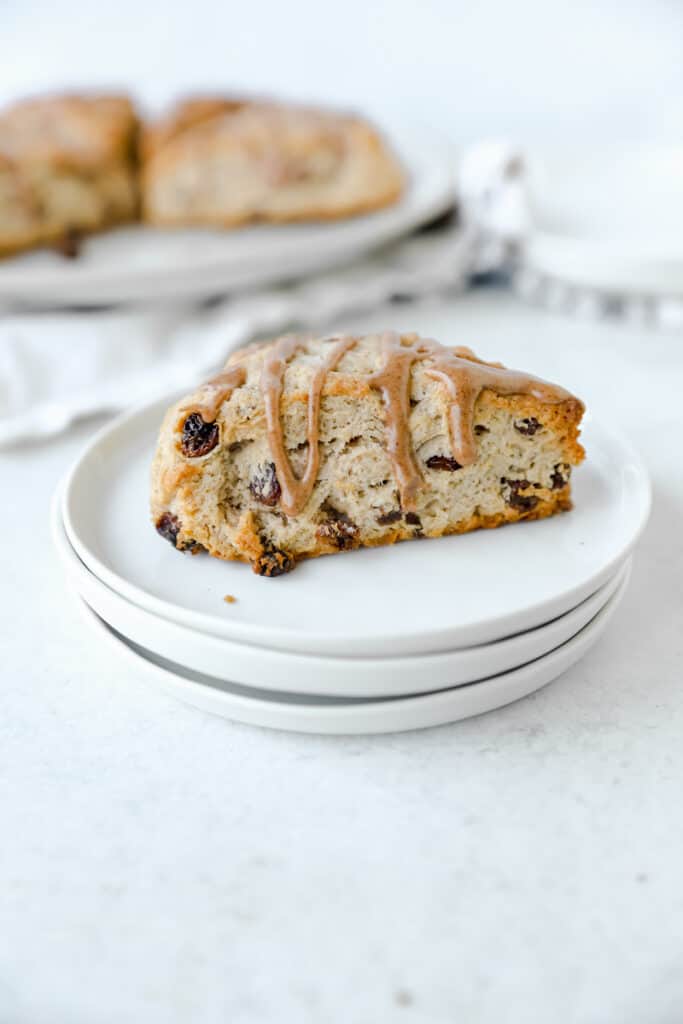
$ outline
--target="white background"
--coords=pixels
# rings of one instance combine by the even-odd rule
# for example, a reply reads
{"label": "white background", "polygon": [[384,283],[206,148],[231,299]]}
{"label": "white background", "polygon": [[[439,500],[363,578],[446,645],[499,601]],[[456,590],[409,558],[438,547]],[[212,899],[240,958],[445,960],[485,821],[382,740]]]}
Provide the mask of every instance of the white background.
{"label": "white background", "polygon": [[407,118],[445,130],[459,142],[487,135],[513,135],[523,141],[681,138],[683,4],[671,0],[580,0],[564,3],[542,0],[464,2],[460,0],[248,0],[209,3],[205,0],[123,0],[100,2],[3,0],[0,4],[0,97],[70,84],[133,86],[144,101],[157,106],[179,91],[204,87],[244,89],[333,101],[376,111],[403,112]]}
{"label": "white background", "polygon": [[[0,1024],[472,1024],[677,1024],[683,1018],[683,814],[683,673],[681,535],[683,492],[680,455],[683,340],[675,333],[564,318],[524,307],[508,296],[480,291],[461,299],[379,311],[357,327],[409,326],[557,379],[581,393],[595,413],[632,433],[654,477],[655,507],[624,603],[598,647],[554,685],[498,713],[423,733],[354,739],[303,737],[232,725],[161,698],[83,628],[50,548],[47,505],[59,478],[94,428],[88,423],[55,444],[29,445],[0,458]],[[458,142],[490,134],[544,141],[673,138],[681,134],[683,5],[675,3],[314,3],[17,3],[0,3],[0,92],[5,95],[68,83],[133,84],[150,104],[190,86],[230,86],[329,99],[425,121]]]}

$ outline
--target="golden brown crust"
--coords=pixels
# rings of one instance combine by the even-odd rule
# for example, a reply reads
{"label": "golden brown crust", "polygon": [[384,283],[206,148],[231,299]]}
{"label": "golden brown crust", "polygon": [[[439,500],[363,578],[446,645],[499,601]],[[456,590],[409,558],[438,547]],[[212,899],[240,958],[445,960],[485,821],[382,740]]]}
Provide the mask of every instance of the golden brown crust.
{"label": "golden brown crust", "polygon": [[97,170],[117,161],[129,162],[134,158],[137,124],[137,119],[131,100],[124,95],[85,95],[68,94],[28,99],[15,103],[0,114],[0,156],[19,167],[26,162],[43,164],[62,169],[71,169],[83,174],[87,170]]}
{"label": "golden brown crust", "polygon": [[[322,339],[288,336],[232,356],[221,376],[217,399],[213,382],[173,406],[165,418],[154,463],[152,513],[155,524],[172,514],[178,521],[178,547],[200,545],[217,558],[249,562],[263,575],[280,575],[297,560],[364,546],[386,545],[421,537],[438,537],[525,520],[538,520],[571,508],[570,470],[585,458],[578,434],[584,405],[562,388],[475,358],[468,350],[448,349],[414,335],[385,334]],[[401,360],[410,359],[409,375],[396,378],[407,402],[403,412],[387,389],[388,358],[400,370]],[[407,491],[403,443],[407,442],[418,478],[413,491]],[[454,395],[443,375],[449,368],[460,384]],[[475,445],[471,459],[462,461],[469,436]],[[184,475],[181,467],[191,467],[197,474]]]}
{"label": "golden brown crust", "polygon": [[140,136],[140,152],[144,160],[151,159],[176,137],[222,114],[231,113],[245,106],[249,101],[243,98],[216,96],[189,97],[176,104],[167,114],[155,121],[146,122],[142,128]]}
{"label": "golden brown crust", "polygon": [[581,421],[585,410],[583,402],[579,398],[571,397],[562,402],[552,405],[545,404],[531,396],[502,396],[486,390],[481,397],[492,407],[496,407],[506,411],[510,415],[514,414],[518,417],[533,417],[542,418],[546,426],[554,432],[566,450],[568,461],[573,465],[578,465],[585,459],[585,450],[579,441]]}
{"label": "golden brown crust", "polygon": [[[560,491],[552,492],[546,491],[540,504],[530,511],[520,512],[509,510],[494,515],[474,514],[467,519],[440,530],[422,533],[420,539],[460,535],[480,529],[495,529],[512,523],[539,521],[565,511],[570,511],[572,507],[569,486]],[[232,561],[255,565],[263,555],[265,548],[254,516],[251,512],[245,519],[235,540],[238,546],[228,551],[214,548],[210,542],[202,546],[209,555],[224,561]],[[416,539],[415,531],[401,526],[383,535],[381,539],[368,539],[352,544],[353,549],[385,546]],[[318,544],[306,551],[297,554],[297,560],[306,560],[330,554],[338,554],[340,549],[334,543],[320,540]],[[181,533],[178,539],[191,543],[193,538]]]}
{"label": "golden brown crust", "polygon": [[[387,206],[401,197],[405,175],[379,135],[365,120],[318,109],[229,97],[199,97],[179,105],[170,115],[144,129],[142,147],[143,217],[151,223],[162,225],[194,224],[233,227],[253,221],[282,222],[346,217]],[[225,186],[220,190],[215,183],[221,178]]]}
{"label": "golden brown crust", "polygon": [[88,235],[135,219],[137,211],[136,156],[137,118],[130,99],[119,95],[62,95],[20,101],[0,114],[0,255],[8,255],[38,246],[58,243],[72,232]]}
{"label": "golden brown crust", "polygon": [[[305,220],[331,220],[369,212],[398,201],[404,186],[404,173],[377,133],[364,120],[321,110],[229,96],[197,96],[181,102],[168,116],[140,127],[131,99],[119,94],[64,94],[21,100],[0,112],[0,257],[59,242],[72,230],[86,236],[139,218],[138,193],[144,193],[144,220],[158,225],[232,227],[259,220],[280,223]],[[261,175],[259,196],[235,202],[235,195]],[[189,207],[177,198],[187,194],[188,173],[196,196]],[[225,183],[220,196],[205,200],[216,181]]]}

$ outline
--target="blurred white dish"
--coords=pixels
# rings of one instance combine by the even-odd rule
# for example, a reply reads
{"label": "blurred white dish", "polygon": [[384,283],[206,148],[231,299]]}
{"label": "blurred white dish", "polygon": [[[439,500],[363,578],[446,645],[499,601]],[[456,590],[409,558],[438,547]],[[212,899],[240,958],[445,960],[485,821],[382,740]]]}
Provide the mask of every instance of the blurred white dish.
{"label": "blurred white dish", "polygon": [[523,254],[526,268],[573,285],[625,293],[674,296],[683,294],[683,145],[597,152],[565,152],[532,154],[527,161],[530,235]]}
{"label": "blurred white dish", "polygon": [[60,503],[55,499],[52,518],[53,539],[69,581],[81,598],[110,626],[129,640],[190,670],[243,686],[313,695],[373,698],[427,692],[469,683],[519,667],[555,649],[580,631],[600,610],[630,574],[630,558],[602,588],[572,611],[542,626],[494,643],[431,655],[375,658],[325,657],[285,652],[234,642],[184,627],[138,607],[113,591],[90,572],[71,547],[62,525]]}
{"label": "blurred white dish", "polygon": [[170,230],[133,226],[104,233],[86,240],[78,259],[70,262],[52,251],[37,251],[0,261],[0,300],[39,305],[97,305],[120,302],[199,299],[280,280],[291,280],[339,265],[395,239],[436,218],[453,204],[455,173],[447,157],[433,141],[408,132],[394,144],[410,178],[406,193],[398,204],[371,214],[338,221],[275,225],[257,225],[226,231],[194,229]]}
{"label": "blurred white dish", "polygon": [[[130,602],[182,625],[239,642],[305,653],[363,657],[430,653],[490,642],[541,625],[575,607],[609,579],[631,551],[646,522],[650,505],[650,488],[646,470],[629,443],[588,418],[583,435],[589,456],[574,478],[575,509],[569,514],[494,530],[357,551],[302,562],[294,572],[274,580],[255,576],[247,565],[179,553],[155,535],[148,513],[149,469],[158,429],[171,397],[126,414],[100,432],[77,461],[64,486],[63,521],[70,543],[94,575]],[[239,598],[227,615],[223,597],[228,592]]]}
{"label": "blurred white dish", "polygon": [[202,710],[243,723],[271,728],[321,734],[374,734],[419,729],[453,722],[501,707],[529,694],[553,680],[586,654],[601,636],[624,593],[626,580],[591,622],[572,639],[550,653],[518,669],[468,685],[417,696],[366,701],[308,697],[291,694],[274,695],[265,690],[257,691],[222,682],[185,669],[140,647],[116,633],[82,601],[81,608],[87,620],[110,646],[120,652],[136,669],[145,670],[152,682],[167,694]]}

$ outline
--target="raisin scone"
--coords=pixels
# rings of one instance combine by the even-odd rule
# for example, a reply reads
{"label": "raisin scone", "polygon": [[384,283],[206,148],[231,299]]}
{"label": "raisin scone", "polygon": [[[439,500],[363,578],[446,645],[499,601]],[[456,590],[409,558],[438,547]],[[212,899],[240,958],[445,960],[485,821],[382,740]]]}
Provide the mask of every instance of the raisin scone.
{"label": "raisin scone", "polygon": [[404,176],[399,163],[375,129],[363,119],[322,110],[275,103],[207,97],[183,102],[168,118],[145,128],[141,142],[143,220],[156,225],[207,225],[230,227],[258,220],[277,222],[341,218],[393,204],[403,192]]}
{"label": "raisin scone", "polygon": [[152,518],[158,532],[180,550],[206,550],[218,558],[248,561],[260,575],[275,576],[291,570],[300,558],[421,537],[435,537],[522,520],[539,519],[570,508],[570,472],[585,456],[577,437],[584,404],[561,388],[477,358],[468,348],[449,348],[416,335],[388,332],[378,335],[318,338],[294,334],[235,352],[219,375],[174,405],[165,415],[152,468]]}
{"label": "raisin scone", "polygon": [[134,219],[137,212],[136,148],[137,120],[131,103],[126,97],[114,95],[83,96],[65,95],[21,101],[0,113],[0,256],[40,245],[53,243],[77,234],[91,232]]}

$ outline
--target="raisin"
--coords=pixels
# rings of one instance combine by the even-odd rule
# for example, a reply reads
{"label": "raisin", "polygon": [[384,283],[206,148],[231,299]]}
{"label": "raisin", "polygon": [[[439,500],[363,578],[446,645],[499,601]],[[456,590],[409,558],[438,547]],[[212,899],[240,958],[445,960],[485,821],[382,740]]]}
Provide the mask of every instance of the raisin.
{"label": "raisin", "polygon": [[76,228],[70,227],[65,230],[63,235],[55,242],[55,248],[65,259],[74,260],[79,257],[83,238],[82,233]]}
{"label": "raisin", "polygon": [[228,447],[228,451],[230,454],[234,454],[240,451],[247,446],[251,442],[247,439],[248,440],[240,440],[232,442]]}
{"label": "raisin", "polygon": [[279,501],[281,494],[281,489],[277,477],[275,463],[269,462],[257,466],[255,473],[249,484],[249,489],[254,498],[264,505],[274,507]]}
{"label": "raisin", "polygon": [[414,512],[405,512],[404,518],[406,523],[415,527],[413,534],[413,538],[420,538],[423,536],[422,523],[420,517]]}
{"label": "raisin", "polygon": [[171,513],[166,512],[155,523],[156,530],[162,537],[171,543],[173,547],[180,551],[189,551],[194,555],[204,550],[203,546],[193,541],[179,544],[177,538],[181,529],[181,525],[178,517]]}
{"label": "raisin", "polygon": [[474,427],[474,432],[477,436],[481,436],[483,434],[490,432],[489,428],[482,424],[476,424]]}
{"label": "raisin", "polygon": [[156,522],[155,526],[157,531],[161,536],[175,547],[177,543],[177,537],[181,527],[177,516],[170,513],[164,513]]}
{"label": "raisin", "polygon": [[444,470],[453,472],[463,467],[454,459],[445,455],[434,455],[426,460],[426,466],[431,469],[438,470]]}
{"label": "raisin", "polygon": [[219,439],[219,428],[215,422],[205,422],[200,414],[195,412],[190,414],[186,419],[183,425],[181,447],[184,454],[190,458],[196,458],[207,454],[215,448]]}
{"label": "raisin", "polygon": [[538,505],[539,497],[532,495],[525,495],[518,493],[529,488],[533,485],[526,479],[518,480],[509,480],[505,478],[501,478],[501,483],[508,486],[508,494],[504,496],[506,501],[511,507],[521,511],[531,511]]}
{"label": "raisin", "polygon": [[295,560],[285,552],[276,548],[269,547],[263,553],[253,564],[252,568],[256,574],[267,577],[276,577],[291,571],[295,568]]}
{"label": "raisin", "polygon": [[520,495],[515,492],[513,492],[510,497],[509,502],[510,505],[515,508],[522,511],[532,511],[538,504],[539,500],[537,496],[524,495]]}
{"label": "raisin", "polygon": [[395,509],[381,515],[377,519],[377,523],[381,525],[388,525],[398,521],[402,518],[401,510]]}
{"label": "raisin", "polygon": [[534,417],[530,417],[514,421],[514,428],[521,434],[527,436],[533,436],[538,430],[543,429],[543,425]]}
{"label": "raisin", "polygon": [[[564,487],[568,483],[570,471],[570,466],[565,463],[559,463],[554,466],[554,470],[551,476],[551,485],[553,490],[560,489]],[[566,472],[566,477],[562,475]]]}
{"label": "raisin", "polygon": [[350,549],[358,544],[358,528],[345,513],[329,508],[328,513],[329,518],[317,527],[316,536],[321,540],[331,542],[340,550]]}

